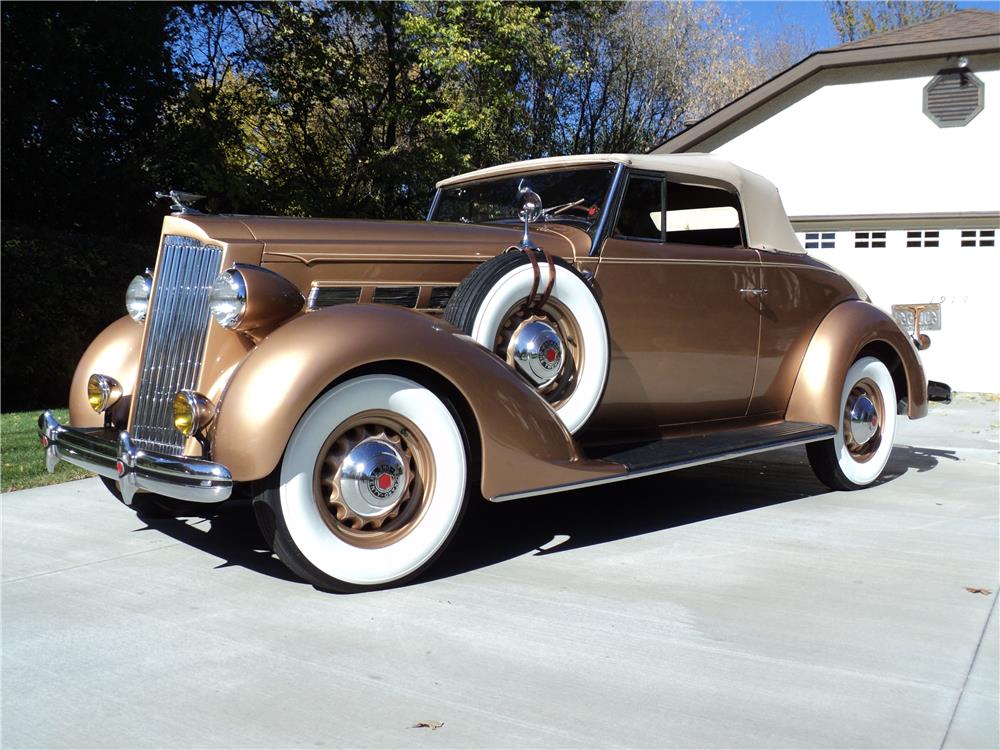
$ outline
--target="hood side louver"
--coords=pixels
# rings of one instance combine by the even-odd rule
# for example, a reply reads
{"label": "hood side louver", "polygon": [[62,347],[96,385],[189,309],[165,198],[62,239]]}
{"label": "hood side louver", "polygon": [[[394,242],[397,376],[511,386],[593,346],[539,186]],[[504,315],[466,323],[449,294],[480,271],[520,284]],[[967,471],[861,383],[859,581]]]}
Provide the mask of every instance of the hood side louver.
{"label": "hood side louver", "polygon": [[361,293],[361,287],[347,287],[313,286],[310,291],[307,306],[311,310],[343,304],[351,304],[359,302]]}
{"label": "hood side louver", "polygon": [[458,286],[440,286],[438,287],[433,287],[430,294],[427,308],[431,310],[443,310],[447,305]]}
{"label": "hood side louver", "polygon": [[399,287],[376,287],[372,299],[372,303],[381,304],[394,305],[409,308],[415,308],[418,300],[420,288],[417,286],[401,286]]}

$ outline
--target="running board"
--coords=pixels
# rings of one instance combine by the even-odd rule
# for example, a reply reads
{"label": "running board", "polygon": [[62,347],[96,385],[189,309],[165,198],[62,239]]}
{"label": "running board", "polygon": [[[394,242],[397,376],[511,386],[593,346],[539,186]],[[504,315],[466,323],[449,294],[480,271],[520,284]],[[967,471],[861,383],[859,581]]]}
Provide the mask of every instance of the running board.
{"label": "running board", "polygon": [[493,503],[572,490],[662,473],[725,460],[786,447],[796,446],[833,437],[836,431],[830,425],[799,422],[781,422],[767,425],[724,430],[704,434],[673,437],[622,449],[616,447],[605,453],[588,456],[621,465],[626,469],[623,473],[589,480],[494,497]]}

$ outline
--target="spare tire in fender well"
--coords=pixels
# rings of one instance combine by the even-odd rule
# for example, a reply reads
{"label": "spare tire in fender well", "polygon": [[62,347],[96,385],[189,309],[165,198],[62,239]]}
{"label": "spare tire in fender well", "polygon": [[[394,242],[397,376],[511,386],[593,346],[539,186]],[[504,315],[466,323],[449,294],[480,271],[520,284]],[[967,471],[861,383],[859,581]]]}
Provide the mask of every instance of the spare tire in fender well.
{"label": "spare tire in fender well", "polygon": [[[511,250],[485,261],[462,281],[445,310],[445,319],[524,373],[524,364],[536,342],[518,351],[519,332],[534,319],[543,323],[560,353],[548,382],[539,371],[528,374],[524,380],[552,405],[568,430],[573,433],[583,428],[600,403],[606,386],[610,359],[610,338],[603,308],[587,280],[571,265],[559,257],[551,257],[555,277],[550,283],[548,263],[542,252]],[[523,341],[531,339],[525,331]]]}
{"label": "spare tire in fender well", "polygon": [[234,373],[219,402],[219,413],[211,436],[214,460],[226,466],[238,482],[266,477],[276,467],[294,427],[309,405],[344,373],[380,362],[411,363],[437,373],[461,393],[476,419],[482,445],[482,493],[488,497],[614,474],[615,466],[604,462],[582,460],[572,439],[549,407],[504,363],[445,322],[409,310],[378,305],[343,305],[306,314],[280,327],[247,356]]}

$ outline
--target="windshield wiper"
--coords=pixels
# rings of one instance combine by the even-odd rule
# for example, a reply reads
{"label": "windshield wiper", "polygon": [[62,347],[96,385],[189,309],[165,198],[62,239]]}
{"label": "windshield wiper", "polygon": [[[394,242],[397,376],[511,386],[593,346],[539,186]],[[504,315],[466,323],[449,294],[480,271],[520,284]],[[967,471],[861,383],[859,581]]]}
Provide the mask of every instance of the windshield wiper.
{"label": "windshield wiper", "polygon": [[562,213],[565,211],[578,206],[586,202],[586,198],[580,198],[580,199],[544,209],[541,213],[541,217],[543,221],[547,221],[550,216],[554,216]]}

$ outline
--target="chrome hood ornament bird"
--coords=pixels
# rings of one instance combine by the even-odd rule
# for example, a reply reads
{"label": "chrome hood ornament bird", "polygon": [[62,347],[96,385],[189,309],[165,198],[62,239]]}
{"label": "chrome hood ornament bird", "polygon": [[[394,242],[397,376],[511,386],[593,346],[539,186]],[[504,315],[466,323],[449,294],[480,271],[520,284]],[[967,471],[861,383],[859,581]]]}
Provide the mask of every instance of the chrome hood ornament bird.
{"label": "chrome hood ornament bird", "polygon": [[196,215],[204,213],[187,204],[203,199],[207,196],[178,190],[171,190],[166,193],[155,191],[155,197],[159,199],[168,199],[172,201],[170,208],[174,215]]}

